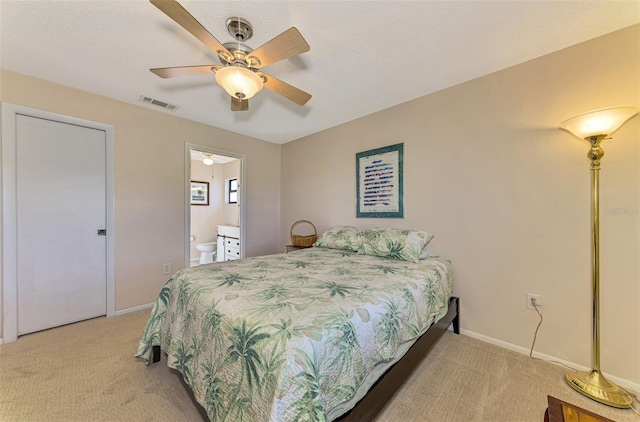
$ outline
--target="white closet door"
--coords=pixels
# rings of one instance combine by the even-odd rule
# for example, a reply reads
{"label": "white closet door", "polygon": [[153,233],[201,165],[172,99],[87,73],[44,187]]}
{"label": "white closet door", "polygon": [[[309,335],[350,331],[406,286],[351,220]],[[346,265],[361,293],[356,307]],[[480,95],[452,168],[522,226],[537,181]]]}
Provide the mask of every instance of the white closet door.
{"label": "white closet door", "polygon": [[18,115],[17,120],[17,229],[18,335],[25,334],[106,314],[106,237],[97,232],[106,228],[106,136],[104,131],[33,117]]}

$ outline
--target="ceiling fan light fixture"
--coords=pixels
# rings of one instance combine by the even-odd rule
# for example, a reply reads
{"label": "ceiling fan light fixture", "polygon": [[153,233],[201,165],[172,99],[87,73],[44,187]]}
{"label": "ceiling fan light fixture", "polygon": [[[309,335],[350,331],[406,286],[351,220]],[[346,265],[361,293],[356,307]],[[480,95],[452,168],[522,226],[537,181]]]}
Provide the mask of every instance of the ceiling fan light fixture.
{"label": "ceiling fan light fixture", "polygon": [[247,100],[251,98],[264,87],[262,78],[254,72],[242,66],[228,66],[220,69],[216,72],[215,77],[218,84],[231,96],[241,100]]}
{"label": "ceiling fan light fixture", "polygon": [[149,69],[158,76],[164,78],[215,73],[217,82],[231,97],[231,111],[245,111],[249,109],[249,100],[264,87],[273,92],[303,107],[311,99],[311,95],[274,77],[269,77],[262,73],[262,68],[271,64],[297,56],[310,50],[309,45],[296,27],[291,27],[254,50],[243,43],[252,37],[253,28],[247,20],[236,16],[227,19],[227,29],[235,41],[222,44],[176,0],[150,0],[153,5],[200,41],[213,52],[217,54],[222,66],[216,65],[185,66]]}
{"label": "ceiling fan light fixture", "polygon": [[211,155],[209,154],[205,154],[205,158],[203,160],[203,164],[207,166],[210,166],[214,164],[214,161]]}

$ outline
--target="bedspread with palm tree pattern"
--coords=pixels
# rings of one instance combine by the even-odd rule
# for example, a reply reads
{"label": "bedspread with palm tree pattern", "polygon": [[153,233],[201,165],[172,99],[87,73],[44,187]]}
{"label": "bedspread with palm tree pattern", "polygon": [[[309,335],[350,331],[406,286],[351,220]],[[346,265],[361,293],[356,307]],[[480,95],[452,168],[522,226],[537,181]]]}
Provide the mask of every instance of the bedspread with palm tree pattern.
{"label": "bedspread with palm tree pattern", "polygon": [[315,247],[288,253],[203,265],[178,271],[162,288],[143,333],[136,355],[149,364],[152,346],[160,345],[167,356],[167,364],[181,373],[212,421],[324,421],[335,407],[352,398],[367,376],[377,364],[390,361],[401,343],[417,339],[426,328],[446,313],[453,282],[450,261],[431,257],[416,263],[353,253],[348,251]]}

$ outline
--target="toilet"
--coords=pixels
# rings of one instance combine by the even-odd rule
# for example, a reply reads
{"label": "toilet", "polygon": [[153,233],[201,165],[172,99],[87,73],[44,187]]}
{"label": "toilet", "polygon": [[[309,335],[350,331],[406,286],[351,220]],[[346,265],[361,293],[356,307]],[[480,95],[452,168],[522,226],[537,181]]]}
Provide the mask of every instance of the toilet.
{"label": "toilet", "polygon": [[199,262],[199,264],[205,264],[214,262],[214,258],[216,254],[217,246],[217,242],[210,242],[208,243],[196,244],[195,246],[197,250],[201,252]]}

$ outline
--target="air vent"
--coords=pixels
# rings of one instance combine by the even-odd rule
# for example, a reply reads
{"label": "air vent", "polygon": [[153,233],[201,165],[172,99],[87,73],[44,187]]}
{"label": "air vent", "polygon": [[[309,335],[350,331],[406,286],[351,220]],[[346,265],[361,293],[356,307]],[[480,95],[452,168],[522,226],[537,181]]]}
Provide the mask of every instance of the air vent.
{"label": "air vent", "polygon": [[179,106],[170,104],[165,102],[141,95],[139,99],[139,101],[157,106],[173,111],[177,110]]}

